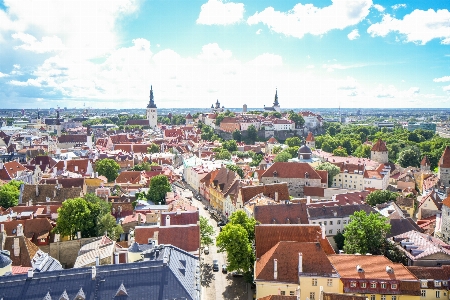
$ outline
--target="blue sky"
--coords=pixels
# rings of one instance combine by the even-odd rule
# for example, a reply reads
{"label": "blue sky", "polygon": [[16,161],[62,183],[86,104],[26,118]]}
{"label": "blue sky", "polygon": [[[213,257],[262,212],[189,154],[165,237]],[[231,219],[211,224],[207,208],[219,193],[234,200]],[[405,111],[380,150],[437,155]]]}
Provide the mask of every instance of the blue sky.
{"label": "blue sky", "polygon": [[277,88],[281,108],[342,107],[364,108],[371,107],[450,107],[450,6],[447,1],[413,1],[408,2],[364,0],[276,1],[170,0],[0,0],[0,108],[19,108],[80,107],[84,105],[95,108],[144,108],[148,102],[149,86],[153,86],[157,106],[162,108],[181,107],[208,107],[217,99],[226,107],[260,107],[271,104]]}

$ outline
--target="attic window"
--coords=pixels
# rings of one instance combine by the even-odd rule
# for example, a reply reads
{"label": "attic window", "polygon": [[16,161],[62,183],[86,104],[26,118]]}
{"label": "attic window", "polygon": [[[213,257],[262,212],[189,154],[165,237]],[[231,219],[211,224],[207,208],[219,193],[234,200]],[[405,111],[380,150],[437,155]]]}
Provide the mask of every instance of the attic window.
{"label": "attic window", "polygon": [[423,288],[427,288],[428,287],[428,283],[427,280],[421,280],[421,287]]}
{"label": "attic window", "polygon": [[356,287],[356,285],[357,285],[355,281],[351,281],[353,282],[350,282],[350,287]]}
{"label": "attic window", "polygon": [[59,300],[69,300],[69,297],[65,289],[63,293],[60,297]]}
{"label": "attic window", "polygon": [[115,297],[122,296],[128,296],[127,292],[123,284],[123,282],[122,282],[119,288],[116,293]]}
{"label": "attic window", "polygon": [[441,281],[435,280],[434,283],[435,288],[436,287],[440,287],[441,285]]}
{"label": "attic window", "polygon": [[391,289],[397,289],[397,284],[391,284]]}
{"label": "attic window", "polygon": [[85,300],[86,298],[86,297],[82,288],[81,287],[77,294],[75,298],[73,299],[76,300]]}

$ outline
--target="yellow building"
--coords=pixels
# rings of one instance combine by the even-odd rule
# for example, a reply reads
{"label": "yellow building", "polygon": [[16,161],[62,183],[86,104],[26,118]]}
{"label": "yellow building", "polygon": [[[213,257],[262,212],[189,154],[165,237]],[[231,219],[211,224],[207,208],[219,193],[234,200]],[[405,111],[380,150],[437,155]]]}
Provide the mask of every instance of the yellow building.
{"label": "yellow building", "polygon": [[420,284],[421,294],[420,300],[445,300],[450,299],[449,290],[450,266],[446,265],[438,267],[425,267],[413,266],[407,267],[409,271],[413,274],[420,280]]}
{"label": "yellow building", "polygon": [[339,293],[354,294],[366,296],[370,300],[420,300],[421,293],[419,280],[406,267],[401,264],[392,262],[382,255],[360,255],[341,254],[337,255],[329,255],[328,258],[337,272],[340,278],[339,289]]}
{"label": "yellow building", "polygon": [[222,213],[224,213],[224,205],[226,194],[236,181],[239,181],[239,176],[234,172],[230,170],[223,166],[218,172],[213,181],[211,182],[209,190],[210,204],[213,208]]}
{"label": "yellow building", "polygon": [[339,277],[328,259],[326,254],[322,248],[320,243],[312,242],[304,242],[283,241],[279,242],[257,260],[255,264],[255,272],[254,276],[256,285],[256,299],[270,295],[280,295],[295,296],[299,294],[301,299],[319,300],[321,288],[324,292],[335,293],[339,292]]}

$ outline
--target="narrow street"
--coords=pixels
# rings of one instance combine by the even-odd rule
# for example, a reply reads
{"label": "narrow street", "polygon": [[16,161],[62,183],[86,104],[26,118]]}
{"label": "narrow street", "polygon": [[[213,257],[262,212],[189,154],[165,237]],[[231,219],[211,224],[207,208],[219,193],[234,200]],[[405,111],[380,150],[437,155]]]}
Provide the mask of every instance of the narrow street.
{"label": "narrow street", "polygon": [[[202,286],[202,299],[207,300],[219,299],[232,300],[238,299],[241,300],[252,300],[254,290],[250,290],[250,285],[246,283],[243,277],[233,277],[231,273],[222,274],[222,265],[226,263],[226,253],[218,253],[215,243],[220,230],[216,220],[212,218],[205,206],[206,200],[201,201],[195,198],[195,195],[192,201],[192,205],[199,208],[199,215],[208,219],[210,225],[212,225],[215,231],[214,243],[209,246],[209,254],[205,254],[202,252],[200,257],[202,268],[202,278],[201,282]],[[212,268],[213,260],[218,260],[219,266],[219,271],[214,272]]]}

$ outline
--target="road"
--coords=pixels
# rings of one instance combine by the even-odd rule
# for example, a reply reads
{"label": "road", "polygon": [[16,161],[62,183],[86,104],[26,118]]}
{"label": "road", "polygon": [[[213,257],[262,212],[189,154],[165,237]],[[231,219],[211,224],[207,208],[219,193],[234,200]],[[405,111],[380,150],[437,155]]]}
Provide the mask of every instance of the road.
{"label": "road", "polygon": [[[231,273],[223,274],[221,269],[222,264],[226,264],[226,254],[217,252],[214,239],[214,244],[209,246],[209,254],[202,253],[200,257],[202,269],[202,300],[209,300],[218,299],[233,300],[237,299],[242,300],[252,300],[254,290],[250,290],[250,285],[246,283],[242,277],[233,277]],[[219,234],[220,230],[216,222],[205,208],[206,200],[201,201],[193,198],[192,205],[199,208],[199,215],[208,219],[210,225],[212,225],[215,231],[215,238]],[[219,272],[213,272],[212,267],[212,262],[216,258],[219,262]]]}

